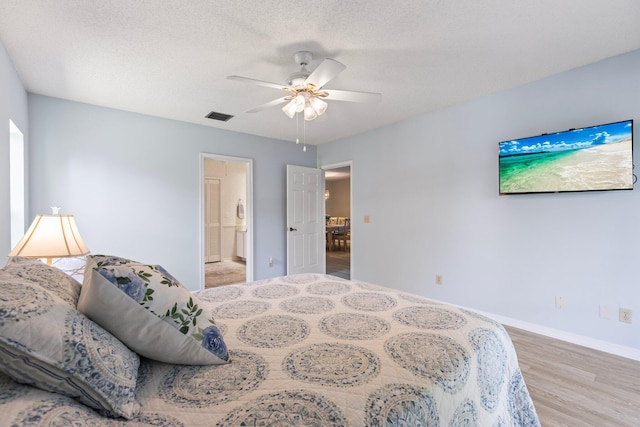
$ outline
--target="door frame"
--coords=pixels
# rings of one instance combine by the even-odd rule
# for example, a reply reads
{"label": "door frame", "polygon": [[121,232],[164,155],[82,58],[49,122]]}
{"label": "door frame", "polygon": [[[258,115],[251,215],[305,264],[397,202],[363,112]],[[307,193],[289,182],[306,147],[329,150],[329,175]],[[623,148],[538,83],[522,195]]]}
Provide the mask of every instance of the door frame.
{"label": "door frame", "polygon": [[[350,277],[353,281],[355,276],[354,261],[354,236],[357,235],[356,231],[357,227],[353,228],[355,223],[354,218],[353,178],[354,174],[353,161],[351,160],[319,166],[319,168],[325,171],[333,169],[343,168],[348,166],[350,169],[350,208],[350,226],[351,224],[350,233]],[[325,178],[325,189],[326,187],[326,176]]]}
{"label": "door frame", "polygon": [[229,156],[211,153],[200,152],[200,162],[199,186],[200,190],[199,201],[199,222],[200,226],[199,241],[199,247],[200,291],[205,289],[205,266],[204,216],[204,190],[205,168],[205,161],[206,159],[247,164],[246,191],[247,198],[245,206],[246,240],[245,244],[246,266],[246,282],[254,281],[253,227],[253,208],[254,204],[253,189],[253,159]]}

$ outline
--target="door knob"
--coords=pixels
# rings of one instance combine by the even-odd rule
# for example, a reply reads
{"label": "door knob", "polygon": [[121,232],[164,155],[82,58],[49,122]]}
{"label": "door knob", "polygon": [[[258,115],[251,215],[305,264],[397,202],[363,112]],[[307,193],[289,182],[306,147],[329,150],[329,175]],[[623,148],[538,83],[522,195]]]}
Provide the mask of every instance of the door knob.
{"label": "door knob", "polygon": [[295,228],[289,227],[289,231],[297,231],[297,229]]}

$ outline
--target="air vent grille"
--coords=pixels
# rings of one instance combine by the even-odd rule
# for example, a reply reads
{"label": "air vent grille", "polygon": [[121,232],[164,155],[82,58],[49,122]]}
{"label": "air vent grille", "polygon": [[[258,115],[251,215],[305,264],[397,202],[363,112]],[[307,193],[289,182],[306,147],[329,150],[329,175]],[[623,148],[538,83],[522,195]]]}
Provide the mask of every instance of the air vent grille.
{"label": "air vent grille", "polygon": [[205,116],[205,117],[211,119],[225,122],[229,120],[235,116],[232,115],[212,111]]}

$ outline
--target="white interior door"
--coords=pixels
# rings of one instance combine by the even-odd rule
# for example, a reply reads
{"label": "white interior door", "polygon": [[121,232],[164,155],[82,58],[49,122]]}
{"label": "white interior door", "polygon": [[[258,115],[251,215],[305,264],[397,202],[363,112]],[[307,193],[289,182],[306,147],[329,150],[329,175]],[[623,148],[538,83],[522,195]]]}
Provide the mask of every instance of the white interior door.
{"label": "white interior door", "polygon": [[204,198],[204,216],[205,262],[217,262],[221,261],[221,201],[220,180],[216,179],[206,178],[204,187],[205,191]]}
{"label": "white interior door", "polygon": [[325,262],[326,258],[325,249],[324,192],[324,170],[288,165],[287,167],[287,274],[312,273],[324,273],[326,267]]}

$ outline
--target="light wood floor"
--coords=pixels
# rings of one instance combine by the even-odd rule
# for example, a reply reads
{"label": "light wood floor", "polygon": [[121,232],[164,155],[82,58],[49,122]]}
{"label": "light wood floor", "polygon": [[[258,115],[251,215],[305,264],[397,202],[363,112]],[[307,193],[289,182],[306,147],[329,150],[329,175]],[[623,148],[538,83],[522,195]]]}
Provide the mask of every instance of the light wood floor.
{"label": "light wood floor", "polygon": [[543,427],[568,426],[572,427],[585,426],[609,427],[640,426],[640,362],[613,355],[518,329],[506,327],[516,349],[522,373]]}

